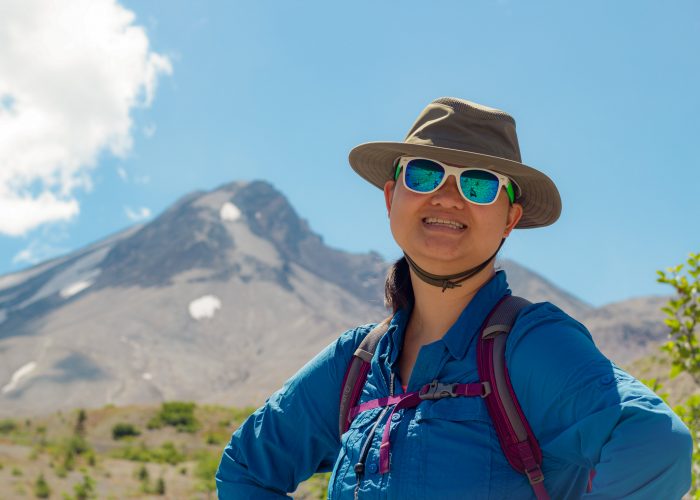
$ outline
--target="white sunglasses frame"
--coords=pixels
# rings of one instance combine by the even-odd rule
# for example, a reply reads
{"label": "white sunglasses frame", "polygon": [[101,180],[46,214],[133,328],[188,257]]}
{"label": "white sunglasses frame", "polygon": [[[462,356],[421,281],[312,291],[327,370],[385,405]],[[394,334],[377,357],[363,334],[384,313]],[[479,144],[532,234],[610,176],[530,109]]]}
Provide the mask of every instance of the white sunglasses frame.
{"label": "white sunglasses frame", "polygon": [[[404,187],[410,191],[419,194],[430,194],[439,190],[445,183],[450,176],[454,177],[458,187],[458,190],[463,199],[472,204],[482,206],[486,206],[494,204],[498,198],[498,194],[491,202],[485,203],[476,202],[466,197],[462,191],[459,179],[462,173],[466,171],[480,171],[487,172],[495,176],[499,180],[498,193],[502,188],[506,188],[506,192],[510,195],[509,184],[512,184],[513,199],[511,200],[509,195],[509,201],[512,205],[520,195],[520,188],[516,182],[504,175],[488,169],[475,167],[458,167],[446,164],[434,159],[422,157],[402,156],[398,160],[395,168],[400,169],[400,174]],[[445,175],[437,186],[433,189],[429,191],[416,191],[408,186],[405,179],[406,171],[406,165],[412,160],[427,160],[438,164],[444,169]]]}

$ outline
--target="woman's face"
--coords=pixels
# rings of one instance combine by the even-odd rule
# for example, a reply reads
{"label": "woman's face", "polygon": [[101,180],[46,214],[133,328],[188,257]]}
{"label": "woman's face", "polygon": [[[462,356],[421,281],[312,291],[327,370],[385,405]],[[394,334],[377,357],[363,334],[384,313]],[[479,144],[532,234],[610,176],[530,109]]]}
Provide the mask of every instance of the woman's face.
{"label": "woman's face", "polygon": [[400,177],[398,181],[388,181],[383,188],[392,233],[398,245],[422,268],[431,273],[440,275],[457,273],[478,265],[490,257],[497,250],[502,238],[507,237],[522,215],[522,206],[516,203],[510,205],[506,191],[502,189],[496,202],[487,206],[476,205],[466,201],[461,195],[454,177],[450,177],[438,191],[428,194],[417,194],[406,189]]}

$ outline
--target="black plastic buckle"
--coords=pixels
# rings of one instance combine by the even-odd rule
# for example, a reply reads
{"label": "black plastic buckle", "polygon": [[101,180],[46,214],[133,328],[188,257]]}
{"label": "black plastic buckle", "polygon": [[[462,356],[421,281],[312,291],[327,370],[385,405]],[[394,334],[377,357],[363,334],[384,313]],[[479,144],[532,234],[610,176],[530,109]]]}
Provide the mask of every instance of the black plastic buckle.
{"label": "black plastic buckle", "polygon": [[428,385],[423,387],[419,393],[420,400],[435,400],[450,397],[455,397],[459,395],[455,393],[456,386],[459,384],[444,384],[440,383],[436,380],[434,380]]}

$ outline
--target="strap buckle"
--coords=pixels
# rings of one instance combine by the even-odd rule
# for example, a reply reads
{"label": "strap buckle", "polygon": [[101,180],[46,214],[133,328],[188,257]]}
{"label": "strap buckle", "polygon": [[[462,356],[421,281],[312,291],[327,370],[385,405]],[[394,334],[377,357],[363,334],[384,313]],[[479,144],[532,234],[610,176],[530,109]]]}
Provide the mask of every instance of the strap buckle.
{"label": "strap buckle", "polygon": [[446,384],[440,383],[434,379],[431,383],[421,388],[419,395],[420,399],[425,400],[435,400],[450,397],[454,397],[458,396],[455,391],[457,384]]}
{"label": "strap buckle", "polygon": [[481,398],[485,398],[491,394],[492,390],[490,382],[486,381],[485,381],[483,382],[482,383],[483,391],[481,395],[480,396]]}
{"label": "strap buckle", "polygon": [[534,468],[524,472],[527,476],[530,484],[532,485],[540,483],[544,481],[544,475],[540,467],[538,466]]}

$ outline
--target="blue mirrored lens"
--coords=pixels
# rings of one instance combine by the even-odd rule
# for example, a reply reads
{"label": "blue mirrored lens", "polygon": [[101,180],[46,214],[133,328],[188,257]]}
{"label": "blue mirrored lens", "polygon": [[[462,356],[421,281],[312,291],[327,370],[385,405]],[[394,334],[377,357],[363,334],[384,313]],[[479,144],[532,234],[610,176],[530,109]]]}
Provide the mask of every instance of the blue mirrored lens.
{"label": "blue mirrored lens", "polygon": [[460,183],[463,194],[467,199],[476,203],[489,203],[495,200],[498,194],[499,180],[493,173],[480,170],[471,170],[463,172],[460,176]]}
{"label": "blue mirrored lens", "polygon": [[444,177],[445,173],[442,167],[438,164],[430,160],[424,159],[415,159],[409,161],[406,166],[405,177],[406,186],[410,189],[420,192],[429,192],[436,189]]}

